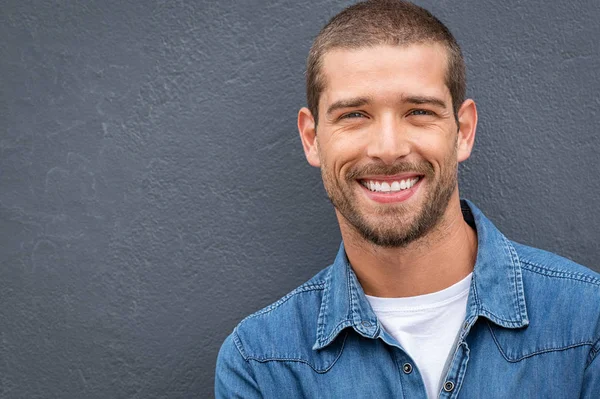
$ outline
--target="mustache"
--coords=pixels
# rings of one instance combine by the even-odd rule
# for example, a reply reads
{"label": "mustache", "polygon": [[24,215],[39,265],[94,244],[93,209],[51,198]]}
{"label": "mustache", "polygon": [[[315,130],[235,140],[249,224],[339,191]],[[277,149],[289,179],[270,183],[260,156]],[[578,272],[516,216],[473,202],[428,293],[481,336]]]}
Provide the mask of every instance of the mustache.
{"label": "mustache", "polygon": [[395,175],[408,172],[423,175],[430,177],[434,175],[434,167],[428,162],[404,162],[400,163],[397,163],[390,165],[374,163],[359,167],[354,167],[349,170],[346,175],[347,181],[355,180],[368,175]]}

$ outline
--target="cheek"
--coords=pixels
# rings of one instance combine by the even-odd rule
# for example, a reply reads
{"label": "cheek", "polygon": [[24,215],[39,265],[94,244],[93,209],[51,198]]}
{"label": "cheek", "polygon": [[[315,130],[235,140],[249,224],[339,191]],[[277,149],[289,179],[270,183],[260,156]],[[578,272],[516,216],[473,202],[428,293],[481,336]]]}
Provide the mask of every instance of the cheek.
{"label": "cheek", "polygon": [[427,155],[428,157],[439,158],[440,154],[443,154],[449,151],[450,145],[450,140],[443,133],[439,132],[429,132],[431,133],[421,134],[413,136],[413,144],[416,150],[422,153]]}
{"label": "cheek", "polygon": [[433,165],[434,169],[439,170],[455,164],[457,156],[456,137],[449,136],[448,133],[438,132],[436,134],[428,135],[423,135],[414,141],[415,149],[423,159]]}
{"label": "cheek", "polygon": [[321,154],[322,160],[326,163],[328,168],[336,175],[342,173],[358,161],[360,160],[363,152],[362,145],[356,140],[348,139],[350,140],[330,140],[325,147],[321,148]]}

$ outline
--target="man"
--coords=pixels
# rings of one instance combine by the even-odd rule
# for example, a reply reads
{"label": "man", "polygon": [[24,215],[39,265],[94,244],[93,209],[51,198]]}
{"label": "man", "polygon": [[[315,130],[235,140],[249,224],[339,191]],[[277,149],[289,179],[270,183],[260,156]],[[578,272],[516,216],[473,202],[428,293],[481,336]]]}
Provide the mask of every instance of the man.
{"label": "man", "polygon": [[447,28],[427,11],[404,1],[384,0],[359,3],[336,15],[316,38],[307,60],[307,106],[298,113],[298,127],[308,163],[321,169],[324,186],[334,206],[343,240],[334,263],[303,285],[275,303],[243,320],[224,343],[217,362],[216,393],[217,398],[456,398],[599,398],[600,392],[600,275],[559,256],[508,241],[472,203],[460,200],[457,183],[457,164],[468,158],[474,143],[477,120],[476,104],[465,96],[465,68],[460,48]]}

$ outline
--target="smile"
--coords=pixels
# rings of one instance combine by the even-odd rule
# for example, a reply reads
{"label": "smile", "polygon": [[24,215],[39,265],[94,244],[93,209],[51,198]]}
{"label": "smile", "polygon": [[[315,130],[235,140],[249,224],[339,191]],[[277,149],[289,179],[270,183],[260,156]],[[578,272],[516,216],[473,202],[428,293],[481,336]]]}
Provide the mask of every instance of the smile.
{"label": "smile", "polygon": [[373,192],[388,193],[393,193],[409,189],[415,185],[420,179],[419,177],[412,178],[401,180],[389,182],[389,181],[365,180],[360,180],[360,184],[369,190]]}

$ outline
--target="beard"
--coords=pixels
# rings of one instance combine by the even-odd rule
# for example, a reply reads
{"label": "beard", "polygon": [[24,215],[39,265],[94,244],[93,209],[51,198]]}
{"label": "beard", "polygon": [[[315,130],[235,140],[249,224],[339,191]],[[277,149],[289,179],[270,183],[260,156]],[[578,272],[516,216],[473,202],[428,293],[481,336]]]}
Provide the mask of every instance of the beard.
{"label": "beard", "polygon": [[[434,168],[432,164],[428,162],[411,163],[405,162],[391,165],[375,164],[349,169],[344,178],[343,184],[335,178],[331,171],[321,159],[321,172],[325,189],[332,204],[356,231],[366,240],[378,246],[391,248],[396,247],[403,247],[423,237],[441,222],[457,184],[457,175],[456,148],[444,163],[442,172],[436,180]],[[427,183],[430,187],[419,209],[399,203],[395,204],[389,204],[376,208],[374,218],[370,218],[359,208],[354,186],[358,177],[370,175],[394,175],[406,172],[413,172],[419,174]]]}

